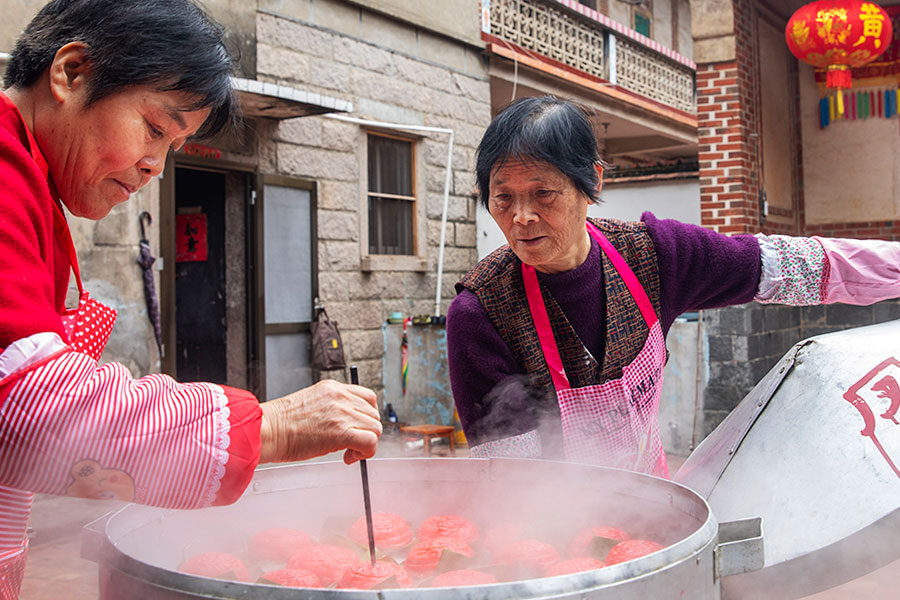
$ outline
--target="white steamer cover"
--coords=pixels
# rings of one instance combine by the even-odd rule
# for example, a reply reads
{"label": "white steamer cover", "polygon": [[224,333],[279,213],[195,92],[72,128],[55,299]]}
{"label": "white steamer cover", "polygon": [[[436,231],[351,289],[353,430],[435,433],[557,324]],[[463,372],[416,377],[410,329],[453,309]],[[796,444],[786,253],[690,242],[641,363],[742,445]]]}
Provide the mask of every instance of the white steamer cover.
{"label": "white steamer cover", "polygon": [[900,320],[887,323],[813,337],[795,345],[702,444],[691,455],[673,479],[705,496],[720,522],[762,515],[765,561],[763,570],[725,578],[722,583],[723,598],[797,598],[827,589],[870,572],[900,557],[900,407]]}

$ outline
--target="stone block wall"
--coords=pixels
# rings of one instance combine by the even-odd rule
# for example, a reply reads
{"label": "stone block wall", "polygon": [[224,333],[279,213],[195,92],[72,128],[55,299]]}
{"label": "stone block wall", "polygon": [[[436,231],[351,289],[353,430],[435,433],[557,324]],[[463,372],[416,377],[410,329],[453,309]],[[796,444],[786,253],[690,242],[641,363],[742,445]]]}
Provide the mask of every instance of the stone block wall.
{"label": "stone block wall", "polygon": [[[360,5],[332,0],[315,0],[313,10],[294,10],[289,3],[263,2],[257,17],[257,78],[351,101],[355,117],[379,121],[453,129],[455,138],[443,268],[441,314],[455,295],[453,285],[477,260],[475,233],[474,152],[491,117],[487,68],[478,48],[366,9]],[[365,127],[324,117],[306,117],[258,125],[259,151],[262,171],[316,181],[318,185],[318,228],[319,300],[341,327],[348,361],[360,367],[360,381],[381,391],[382,371],[382,325],[393,311],[407,315],[432,314],[434,310],[448,135],[439,133],[401,134],[416,139],[416,177],[426,223],[418,229],[425,237],[424,267],[362,269],[361,226],[365,201],[366,174],[361,171],[366,159]],[[476,4],[459,1],[460,10],[479,10]]]}
{"label": "stone block wall", "polygon": [[708,347],[708,375],[704,392],[704,433],[709,434],[795,343],[807,338],[835,331],[875,324],[900,318],[900,301],[892,300],[869,306],[829,305],[805,307],[793,307],[773,305],[748,304],[703,312],[703,321]]}

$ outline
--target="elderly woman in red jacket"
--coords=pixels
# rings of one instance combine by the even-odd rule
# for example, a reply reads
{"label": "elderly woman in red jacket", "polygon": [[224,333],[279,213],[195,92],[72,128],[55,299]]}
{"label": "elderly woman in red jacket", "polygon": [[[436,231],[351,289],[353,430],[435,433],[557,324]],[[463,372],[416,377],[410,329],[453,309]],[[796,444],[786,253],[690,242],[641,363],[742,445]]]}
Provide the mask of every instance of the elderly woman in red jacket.
{"label": "elderly woman in red jacket", "polygon": [[[25,530],[33,492],[112,498],[170,507],[191,508],[232,502],[244,491],[258,462],[299,460],[343,449],[347,462],[373,455],[382,428],[371,389],[327,381],[262,405],[248,392],[209,383],[180,383],[160,374],[134,380],[121,363],[98,364],[116,314],[84,291],[64,209],[78,217],[98,220],[161,172],[168,153],[192,138],[214,135],[238,117],[230,81],[232,66],[221,28],[190,0],[57,0],[45,6],[22,34],[8,62],[4,93],[0,95],[0,471],[0,600],[17,596],[26,552]],[[71,270],[81,295],[78,306],[67,310],[64,303]]]}

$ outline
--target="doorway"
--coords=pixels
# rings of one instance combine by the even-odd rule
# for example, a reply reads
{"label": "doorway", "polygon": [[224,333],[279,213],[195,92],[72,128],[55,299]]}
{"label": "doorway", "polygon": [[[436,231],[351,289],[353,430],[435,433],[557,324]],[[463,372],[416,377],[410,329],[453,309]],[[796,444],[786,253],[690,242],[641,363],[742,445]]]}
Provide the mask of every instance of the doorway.
{"label": "doorway", "polygon": [[176,324],[176,379],[180,381],[204,381],[222,384],[228,383],[226,353],[226,333],[228,324],[225,313],[226,284],[225,269],[225,173],[185,168],[177,168],[175,175],[175,224],[176,258],[175,270]]}
{"label": "doorway", "polygon": [[162,258],[161,297],[164,346],[163,371],[180,381],[207,381],[249,390],[263,401],[284,395],[314,383],[316,373],[310,368],[310,332],[318,281],[317,268],[316,186],[314,182],[257,173],[242,165],[192,157],[180,157],[169,164],[162,184],[160,242]]}
{"label": "doorway", "polygon": [[164,344],[163,371],[180,381],[205,381],[254,390],[249,366],[252,362],[249,322],[252,318],[252,308],[249,304],[252,254],[248,238],[249,222],[252,216],[252,193],[254,174],[246,168],[180,159],[168,165],[162,185],[160,242],[163,265],[161,276],[161,299]]}

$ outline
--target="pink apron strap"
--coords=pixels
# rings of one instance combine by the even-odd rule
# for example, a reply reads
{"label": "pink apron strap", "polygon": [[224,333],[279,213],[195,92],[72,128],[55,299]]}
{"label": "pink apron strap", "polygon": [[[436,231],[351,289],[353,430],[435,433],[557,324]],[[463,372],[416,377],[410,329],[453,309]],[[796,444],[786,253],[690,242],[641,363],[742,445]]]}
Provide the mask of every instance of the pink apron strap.
{"label": "pink apron strap", "polygon": [[[526,295],[539,340],[554,386],[558,390],[571,388],[553,334],[549,318],[534,267],[523,263],[521,267]],[[648,327],[652,328],[657,322],[658,318],[644,289],[627,263],[609,241],[589,220],[586,224],[587,231],[598,243],[604,253],[610,260],[636,302]]]}
{"label": "pink apron strap", "polygon": [[564,370],[561,358],[553,334],[545,304],[542,296],[534,267],[522,262],[522,272],[525,290],[533,320],[536,328],[539,340],[554,386],[557,390],[571,388],[570,384]]}
{"label": "pink apron strap", "polygon": [[616,270],[625,283],[641,312],[648,327],[652,327],[658,320],[649,298],[636,276],[623,258],[603,234],[591,223],[587,221],[587,229],[613,264]]}

